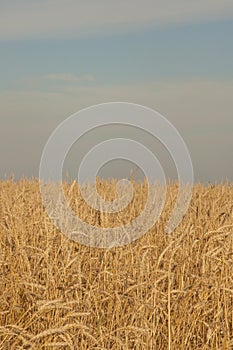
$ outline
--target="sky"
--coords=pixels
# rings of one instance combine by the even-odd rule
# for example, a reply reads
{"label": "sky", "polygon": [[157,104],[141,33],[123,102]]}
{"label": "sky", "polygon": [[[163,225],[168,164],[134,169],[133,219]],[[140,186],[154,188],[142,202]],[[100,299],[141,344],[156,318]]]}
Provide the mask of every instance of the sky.
{"label": "sky", "polygon": [[[182,136],[189,150],[193,164],[195,181],[200,182],[233,180],[232,150],[233,144],[233,0],[186,0],[106,1],[43,0],[41,1],[27,0],[0,1],[0,119],[1,123],[0,140],[0,178],[5,178],[14,173],[15,178],[38,176],[40,160],[46,141],[55,128],[70,115],[86,107],[105,102],[116,101],[132,102],[153,108],[169,120],[177,129]],[[71,149],[64,166],[72,176],[76,176],[77,166],[89,148],[104,139],[121,136],[134,138],[144,144],[158,155],[168,177],[175,177],[176,173],[174,165],[167,151],[157,142],[144,133],[139,133],[131,128],[104,128],[91,133]],[[120,176],[128,172],[131,165],[116,162],[101,172],[107,176]]]}

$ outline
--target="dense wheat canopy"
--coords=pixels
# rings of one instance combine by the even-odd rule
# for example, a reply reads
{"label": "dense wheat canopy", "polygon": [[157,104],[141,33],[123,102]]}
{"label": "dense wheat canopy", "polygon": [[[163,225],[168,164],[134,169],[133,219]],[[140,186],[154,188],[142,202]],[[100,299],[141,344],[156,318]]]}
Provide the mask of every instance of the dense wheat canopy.
{"label": "dense wheat canopy", "polygon": [[[233,348],[233,185],[226,183],[206,186],[199,184],[194,185],[192,202],[182,222],[170,236],[165,233],[165,228],[176,199],[178,187],[176,183],[169,183],[165,208],[159,219],[150,231],[132,244],[107,250],[84,246],[68,239],[53,226],[43,208],[37,180],[23,179],[17,182],[6,180],[0,182],[0,349],[139,349],[181,349],[221,349],[229,350]],[[145,203],[147,192],[146,183],[142,184],[134,182],[135,195],[130,205],[118,214],[103,214],[88,207],[81,198],[78,184],[65,183],[64,187],[66,195],[74,211],[85,221],[100,227],[114,227],[128,222],[140,213]],[[114,180],[98,182],[99,191],[108,201],[115,198],[116,189]]]}

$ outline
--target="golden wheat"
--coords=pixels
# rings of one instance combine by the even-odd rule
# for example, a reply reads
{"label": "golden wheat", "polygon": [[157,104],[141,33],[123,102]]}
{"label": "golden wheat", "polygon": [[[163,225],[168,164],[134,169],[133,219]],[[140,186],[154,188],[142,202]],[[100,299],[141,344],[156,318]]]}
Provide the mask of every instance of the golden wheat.
{"label": "golden wheat", "polygon": [[[175,350],[194,349],[214,349],[229,350],[233,348],[233,185],[227,183],[205,186],[197,183],[193,190],[193,196],[189,209],[181,223],[171,235],[165,234],[165,228],[176,200],[178,185],[169,183],[165,208],[158,221],[148,233],[130,245],[108,249],[91,248],[69,240],[52,225],[42,206],[38,180],[23,179],[17,182],[6,180],[0,183],[0,349],[120,349],[171,349]],[[86,222],[102,227],[112,227],[129,222],[140,213],[145,203],[147,192],[147,185],[134,182],[135,195],[130,205],[120,213],[105,215],[88,207],[80,196],[78,184],[64,184],[64,188],[71,207]],[[116,197],[116,182],[110,181],[98,181],[98,189],[106,199],[110,200]]]}

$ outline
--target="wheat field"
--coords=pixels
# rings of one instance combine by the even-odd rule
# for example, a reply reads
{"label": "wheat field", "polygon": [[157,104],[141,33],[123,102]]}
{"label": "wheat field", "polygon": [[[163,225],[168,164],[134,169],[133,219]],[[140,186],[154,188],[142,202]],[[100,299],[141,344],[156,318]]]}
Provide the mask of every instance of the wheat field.
{"label": "wheat field", "polygon": [[[209,349],[233,350],[233,184],[225,183],[208,185],[196,184],[193,189],[193,197],[188,211],[180,224],[171,235],[166,234],[165,228],[176,200],[178,187],[176,183],[169,183],[165,207],[162,214],[151,230],[130,245],[108,249],[102,249],[85,246],[70,240],[55,228],[44,210],[41,200],[38,179],[22,179],[16,182],[9,180],[0,181],[0,349],[6,350],[17,349],[102,349],[156,349],[160,350]],[[147,192],[146,183],[142,184],[134,182],[134,196],[130,205],[118,214],[103,214],[88,207],[80,196],[79,185],[66,182],[63,187],[72,208],[86,222],[102,227],[114,227],[120,224],[129,222],[140,213],[145,203]],[[108,200],[115,198],[116,189],[114,180],[104,181],[98,181],[99,192]]]}

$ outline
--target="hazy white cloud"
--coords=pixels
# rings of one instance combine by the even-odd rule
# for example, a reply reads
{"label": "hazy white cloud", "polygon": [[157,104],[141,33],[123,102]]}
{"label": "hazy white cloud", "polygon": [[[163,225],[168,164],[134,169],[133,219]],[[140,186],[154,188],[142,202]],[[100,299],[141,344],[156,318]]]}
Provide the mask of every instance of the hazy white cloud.
{"label": "hazy white cloud", "polygon": [[62,73],[59,73],[55,74],[49,74],[43,77],[46,80],[48,80],[62,82],[93,82],[95,81],[95,77],[93,75],[89,74],[88,74],[81,76],[77,76],[72,74]]}
{"label": "hazy white cloud", "polygon": [[71,114],[83,108],[96,104],[112,101],[123,101],[141,104],[155,109],[182,128],[190,127],[194,125],[208,125],[210,128],[216,124],[220,125],[226,123],[232,124],[232,118],[233,102],[232,98],[233,86],[233,81],[189,80],[191,81],[165,81],[150,83],[115,85],[100,85],[90,86],[78,85],[74,86],[68,85],[55,85],[51,91],[36,90],[31,89],[18,91],[6,91],[0,92],[1,116],[18,119],[30,117],[31,118],[41,118],[50,116],[54,120],[58,117],[65,118]]}
{"label": "hazy white cloud", "polygon": [[232,180],[232,150],[233,146],[232,129],[232,119],[233,101],[232,97],[233,81],[214,81],[196,80],[194,81],[181,81],[159,82],[144,84],[139,84],[103,86],[86,86],[78,85],[74,86],[60,85],[53,91],[37,91],[28,89],[27,91],[8,91],[0,92],[0,100],[1,110],[0,114],[2,135],[0,139],[0,151],[1,167],[8,172],[11,170],[17,173],[37,174],[41,154],[48,137],[57,125],[72,114],[83,108],[99,103],[113,101],[121,101],[137,103],[153,108],[169,119],[179,131],[184,139],[190,151],[194,167],[194,172],[199,180],[218,180],[227,176]]}
{"label": "hazy white cloud", "polygon": [[90,35],[98,33],[108,33],[135,29],[144,26],[170,24],[171,23],[181,23],[206,20],[227,19],[233,19],[233,0],[147,0],[143,1],[135,0],[98,0],[100,1],[87,0],[82,2],[75,0],[49,0],[39,1],[19,0],[17,1],[4,1],[0,3],[0,39],[23,38],[60,37]]}

